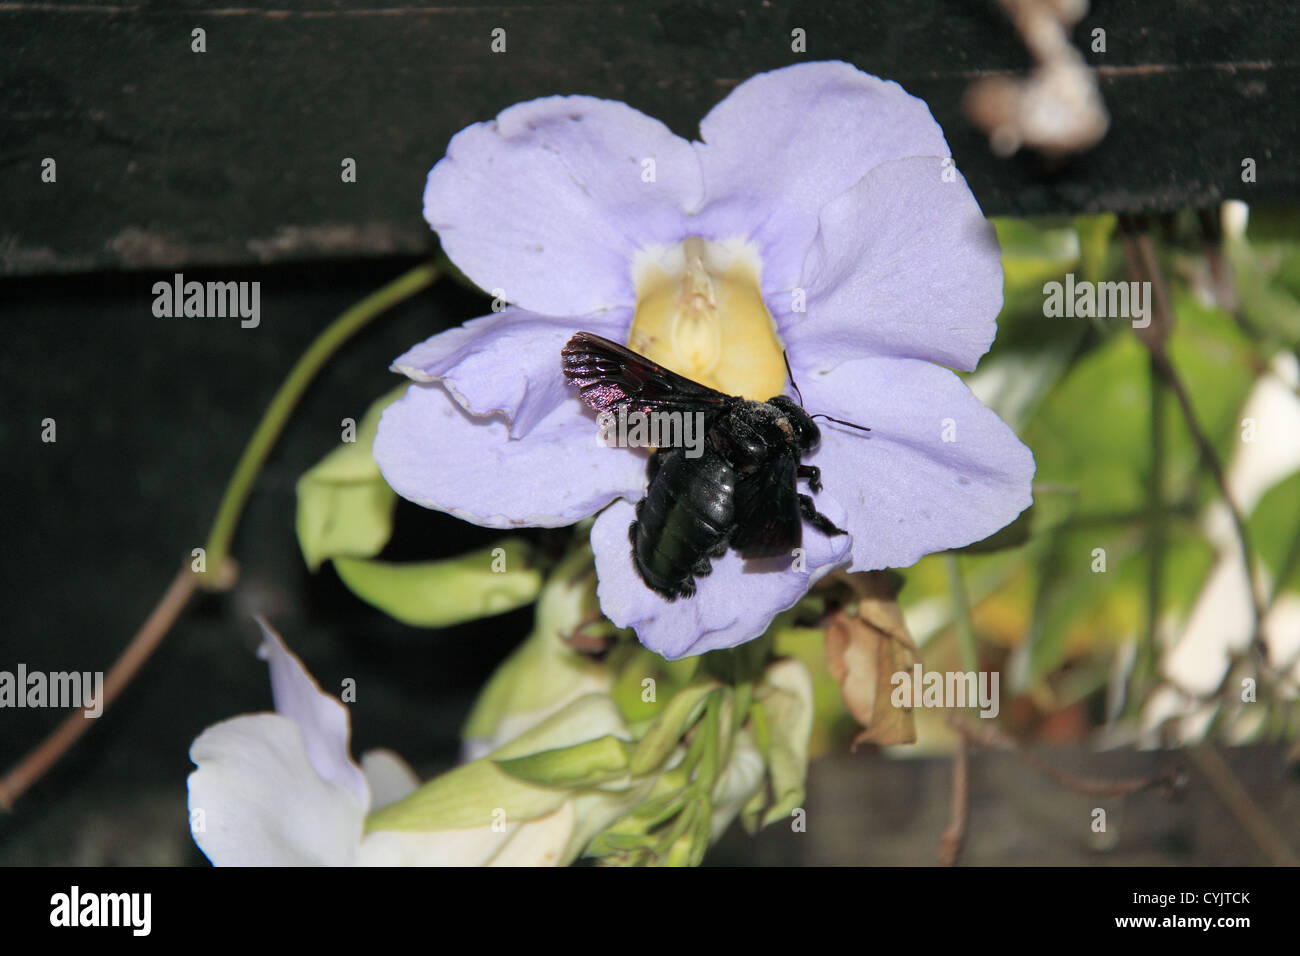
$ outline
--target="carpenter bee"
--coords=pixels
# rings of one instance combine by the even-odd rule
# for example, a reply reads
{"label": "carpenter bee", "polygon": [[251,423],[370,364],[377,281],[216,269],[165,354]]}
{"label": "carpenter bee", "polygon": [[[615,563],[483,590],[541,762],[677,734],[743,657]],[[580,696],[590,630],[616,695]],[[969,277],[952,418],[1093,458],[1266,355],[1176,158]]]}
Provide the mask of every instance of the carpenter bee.
{"label": "carpenter bee", "polygon": [[847,534],[817,510],[811,496],[797,492],[797,479],[807,479],[812,493],[821,490],[820,470],[799,460],[818,445],[821,433],[812,418],[821,417],[864,430],[870,429],[824,415],[810,416],[799,403],[781,394],[763,403],[723,394],[664,368],[618,344],[591,333],[579,332],[562,348],[563,374],[579,390],[582,401],[598,413],[702,415],[704,441],[693,457],[682,447],[657,447],[649,461],[647,494],[636,506],[636,517],[629,530],[634,564],[646,585],[669,600],[695,594],[695,578],[711,573],[711,560],[733,547],[745,560],[789,556],[802,542],[802,518],[828,536]]}

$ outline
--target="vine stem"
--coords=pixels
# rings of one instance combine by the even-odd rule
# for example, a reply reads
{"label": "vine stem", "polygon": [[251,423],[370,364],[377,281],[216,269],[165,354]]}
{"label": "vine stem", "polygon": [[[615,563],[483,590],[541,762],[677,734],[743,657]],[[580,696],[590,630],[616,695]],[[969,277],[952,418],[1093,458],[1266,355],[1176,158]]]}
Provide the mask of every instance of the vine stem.
{"label": "vine stem", "polygon": [[432,284],[439,277],[439,268],[432,262],[426,261],[346,310],[323,331],[301,356],[273,398],[245,449],[228,483],[205,546],[206,569],[202,583],[209,588],[226,589],[233,585],[235,576],[226,564],[235,530],[254,481],[302,395],[329,358],[347,341],[372,320],[396,304]]}
{"label": "vine stem", "polygon": [[970,606],[958,555],[949,554],[944,557],[948,575],[956,636],[961,655],[963,667],[967,672],[976,672],[978,668],[978,652],[975,634],[970,616]]}
{"label": "vine stem", "polygon": [[[197,588],[197,577],[186,563],[181,568],[158,604],[106,675],[99,700],[95,702],[101,713],[129,682],[160,643]],[[32,750],[0,780],[0,807],[11,810],[17,798],[35,783],[90,727],[95,720],[79,709],[71,711],[54,731]]]}
{"label": "vine stem", "polygon": [[954,755],[952,800],[950,824],[942,835],[940,861],[943,866],[953,867],[957,865],[965,845],[970,811],[970,743],[966,736],[959,735]]}
{"label": "vine stem", "polygon": [[[1124,251],[1130,271],[1136,278],[1151,281],[1154,301],[1154,311],[1149,327],[1138,337],[1149,353],[1153,372],[1165,382],[1177,401],[1185,424],[1197,448],[1202,463],[1209,470],[1230,517],[1242,555],[1243,570],[1249,591],[1253,621],[1251,647],[1261,664],[1268,661],[1268,648],[1264,628],[1266,604],[1259,586],[1255,556],[1246,522],[1229,488],[1223,465],[1211,441],[1198,420],[1188,392],[1169,356],[1165,344],[1173,323],[1173,316],[1162,269],[1150,238],[1140,223],[1128,223],[1123,235]],[[1219,692],[1233,672],[1229,666]]]}
{"label": "vine stem", "polygon": [[1165,400],[1168,385],[1153,353],[1149,353],[1150,393],[1151,458],[1148,476],[1146,521],[1148,536],[1149,561],[1147,587],[1146,630],[1145,641],[1138,656],[1137,680],[1142,692],[1134,695],[1134,700],[1144,698],[1145,692],[1158,677],[1159,644],[1158,636],[1163,598],[1168,531],[1163,497],[1166,465],[1166,439]]}
{"label": "vine stem", "polygon": [[[225,489],[205,549],[205,572],[195,572],[188,559],[151,613],[106,674],[98,706],[101,713],[118,696],[165,637],[199,586],[220,591],[233,587],[239,572],[228,552],[253,483],[303,393],[330,357],[364,326],[396,304],[434,283],[440,275],[437,266],[430,262],[419,265],[345,311],[321,332],[297,361],[271,401],[241,457]],[[0,808],[11,810],[17,799],[48,771],[89,728],[92,721],[80,708],[69,713],[59,726],[0,779]]]}

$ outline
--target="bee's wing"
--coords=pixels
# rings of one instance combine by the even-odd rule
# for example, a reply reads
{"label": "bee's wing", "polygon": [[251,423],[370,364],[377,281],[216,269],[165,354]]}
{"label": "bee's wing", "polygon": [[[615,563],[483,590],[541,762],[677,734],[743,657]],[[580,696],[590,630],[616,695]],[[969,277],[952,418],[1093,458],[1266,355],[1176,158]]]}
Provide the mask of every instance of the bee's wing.
{"label": "bee's wing", "polygon": [[658,365],[622,346],[592,333],[578,331],[561,350],[564,376],[579,388],[582,401],[598,412],[625,409],[629,412],[675,411],[688,412],[719,410],[734,402],[734,398],[690,380]]}
{"label": "bee's wing", "polygon": [[765,467],[739,481],[735,493],[735,511],[737,526],[729,543],[743,558],[754,559],[788,556],[801,542],[802,525],[799,511],[796,481],[798,459],[794,452],[784,453]]}

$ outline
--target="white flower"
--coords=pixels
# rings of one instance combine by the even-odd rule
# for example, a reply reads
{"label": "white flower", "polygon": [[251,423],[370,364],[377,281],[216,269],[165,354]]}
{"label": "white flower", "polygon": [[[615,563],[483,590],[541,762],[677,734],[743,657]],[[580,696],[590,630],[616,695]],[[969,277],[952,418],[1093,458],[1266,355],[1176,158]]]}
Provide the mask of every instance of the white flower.
{"label": "white flower", "polygon": [[562,862],[576,824],[576,807],[571,799],[532,819],[502,820],[501,824],[427,831],[364,831],[369,812],[396,802],[416,791],[419,781],[403,760],[390,750],[366,752],[360,766],[350,757],[350,716],[342,703],[324,692],[270,626],[259,620],[265,638],[258,654],[269,663],[276,712],[241,715],[207,728],[193,743],[189,755],[198,768],[188,778],[191,831],[196,842],[214,865],[524,865]]}

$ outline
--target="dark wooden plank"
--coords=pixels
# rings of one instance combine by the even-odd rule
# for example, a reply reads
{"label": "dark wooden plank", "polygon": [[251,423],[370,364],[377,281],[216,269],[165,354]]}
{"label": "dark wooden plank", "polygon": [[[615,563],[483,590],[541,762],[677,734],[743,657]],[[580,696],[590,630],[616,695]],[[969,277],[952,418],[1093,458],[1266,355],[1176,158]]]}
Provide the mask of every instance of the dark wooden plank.
{"label": "dark wooden plank", "polygon": [[[1038,750],[1039,756],[1051,765],[1099,781],[1147,778],[1177,767],[1187,771],[1187,784],[1175,800],[1151,790],[1123,797],[1088,796],[1062,789],[1010,753],[981,751],[972,755],[970,809],[963,864],[982,866],[1266,866],[1272,860],[1225,805],[1216,788],[1187,751],[1124,751],[1090,753],[1076,747]],[[834,754],[815,762],[809,773],[805,832],[794,832],[790,824],[776,824],[752,838],[735,828],[712,853],[708,862],[715,864],[875,866],[937,865],[941,838],[950,818],[952,760],[940,757],[893,761],[882,756]],[[1300,776],[1288,766],[1285,746],[1261,745],[1216,750],[1230,774],[1295,852],[1300,846]],[[1093,832],[1094,810],[1105,809],[1106,832]]]}
{"label": "dark wooden plank", "polygon": [[[280,261],[302,258],[420,253],[433,241],[420,216],[421,181],[454,132],[517,101],[558,92],[621,98],[692,136],[699,118],[741,78],[802,59],[843,58],[926,97],[983,207],[992,215],[1165,209],[1235,197],[1276,203],[1299,200],[1296,19],[1286,5],[1257,0],[1099,0],[1074,35],[1098,69],[1114,125],[1101,147],[1052,172],[1030,157],[998,160],[960,112],[960,95],[979,74],[1026,69],[1029,56],[993,1],[924,0],[908,3],[843,0],[818,5],[717,0],[447,2],[369,9],[333,0],[256,0],[219,9],[212,3],[0,3],[0,270],[17,273]],[[1107,31],[1107,54],[1092,54],[1085,41],[1098,25]],[[40,183],[42,158],[58,161],[58,183]],[[340,182],[342,158],[358,160],[358,183]],[[1258,183],[1240,182],[1242,158],[1257,159]],[[207,53],[191,53],[190,30],[207,30]],[[807,54],[791,53],[790,32],[807,30]],[[491,30],[507,29],[507,53],[491,52]]]}

